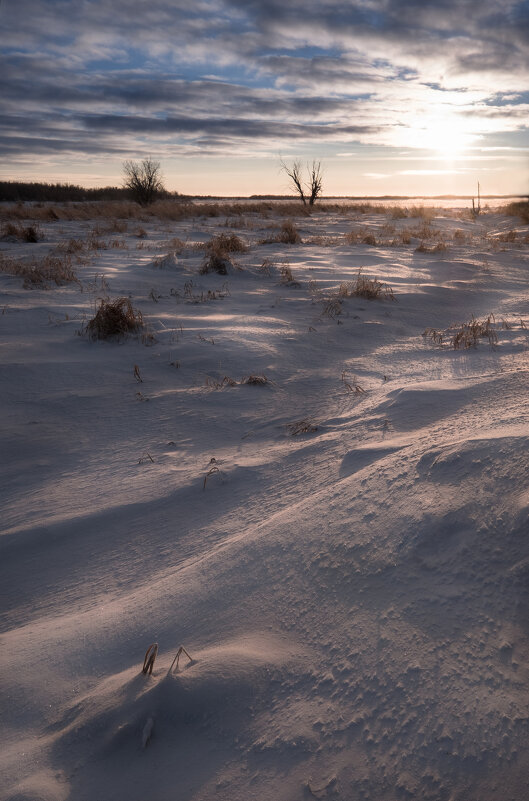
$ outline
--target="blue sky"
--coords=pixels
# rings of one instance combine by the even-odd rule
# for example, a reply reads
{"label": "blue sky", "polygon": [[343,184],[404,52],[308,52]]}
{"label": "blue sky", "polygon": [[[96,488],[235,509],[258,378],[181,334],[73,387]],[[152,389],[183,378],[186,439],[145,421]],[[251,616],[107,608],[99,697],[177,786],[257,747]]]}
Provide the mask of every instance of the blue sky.
{"label": "blue sky", "polygon": [[438,0],[434,3],[415,0],[200,0],[194,2],[121,0],[4,0],[0,4],[1,61],[0,138],[1,178],[68,181],[93,186],[120,183],[122,161],[150,156],[161,161],[167,187],[187,193],[238,195],[286,192],[287,185],[279,160],[322,160],[326,194],[410,194],[473,193],[478,178],[485,193],[523,193],[529,191],[529,0]]}

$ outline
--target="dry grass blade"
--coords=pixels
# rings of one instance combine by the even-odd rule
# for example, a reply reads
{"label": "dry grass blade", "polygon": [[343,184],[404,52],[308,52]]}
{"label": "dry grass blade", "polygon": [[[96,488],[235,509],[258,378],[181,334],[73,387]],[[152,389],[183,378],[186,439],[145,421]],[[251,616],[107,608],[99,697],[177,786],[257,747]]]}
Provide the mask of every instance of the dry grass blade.
{"label": "dry grass blade", "polygon": [[318,431],[318,426],[313,419],[309,418],[304,419],[287,424],[287,428],[289,432],[292,436],[297,436],[301,434],[312,433]]}
{"label": "dry grass blade", "polygon": [[188,658],[189,662],[193,662],[192,658],[182,644],[178,649],[176,654],[170,667],[168,673],[171,673],[173,669],[173,666],[176,666],[176,669],[178,669],[179,659],[182,653]]}
{"label": "dry grass blade", "polygon": [[206,377],[205,385],[213,389],[221,389],[226,386],[230,386],[231,387],[236,386],[237,382],[229,376],[224,376],[222,380],[219,381],[210,377]]}
{"label": "dry grass blade", "polygon": [[339,316],[342,312],[342,302],[340,298],[336,296],[332,296],[325,299],[322,314],[323,317],[329,317],[330,319],[334,319]]}
{"label": "dry grass blade", "polygon": [[462,324],[452,337],[452,342],[454,349],[477,347],[478,342],[480,338],[486,338],[491,346],[497,345],[498,337],[496,332],[492,327],[493,315],[489,315],[485,320],[481,321],[473,316],[468,323]]}
{"label": "dry grass blade", "polygon": [[428,328],[423,332],[423,336],[431,338],[436,345],[442,345],[444,340],[444,333],[433,328]]}
{"label": "dry grass blade", "polygon": [[86,330],[90,338],[101,340],[118,337],[137,332],[144,324],[141,312],[133,308],[130,298],[123,297],[113,301],[101,300],[94,318],[87,323]]}
{"label": "dry grass blade", "polygon": [[343,371],[341,376],[341,380],[347,391],[356,394],[366,394],[366,391],[359,385],[355,376],[352,377],[351,381],[348,381],[345,371]]}
{"label": "dry grass blade", "polygon": [[476,348],[480,339],[487,339],[492,348],[498,343],[498,336],[496,331],[493,327],[495,320],[494,315],[490,314],[487,318],[480,320],[476,318],[472,315],[469,322],[461,324],[455,327],[442,331],[432,328],[428,328],[423,332],[423,336],[431,338],[435,344],[442,346],[446,341],[449,346],[455,349],[463,349]]}
{"label": "dry grass blade", "polygon": [[205,476],[204,479],[203,485],[203,489],[205,490],[208,478],[215,473],[220,473],[220,471],[218,467],[214,466],[209,469],[209,470]]}
{"label": "dry grass blade", "polygon": [[135,364],[134,367],[134,376],[139,383],[143,383],[143,379],[141,377],[139,368],[137,364]]}
{"label": "dry grass blade", "polygon": [[153,670],[154,663],[158,652],[158,643],[152,643],[148,648],[145,655],[142,669],[142,673],[151,675]]}

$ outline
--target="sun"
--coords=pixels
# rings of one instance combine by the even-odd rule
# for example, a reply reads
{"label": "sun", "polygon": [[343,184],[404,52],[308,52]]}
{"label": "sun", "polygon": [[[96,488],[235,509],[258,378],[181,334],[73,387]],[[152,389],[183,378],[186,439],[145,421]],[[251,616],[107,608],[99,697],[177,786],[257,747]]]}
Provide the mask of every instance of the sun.
{"label": "sun", "polygon": [[431,149],[440,157],[448,161],[452,161],[461,157],[474,140],[476,138],[467,131],[459,120],[444,118],[430,121],[424,130],[424,145],[427,149]]}
{"label": "sun", "polygon": [[449,162],[462,158],[467,150],[476,139],[476,135],[472,133],[466,120],[446,112],[444,113],[424,115],[415,120],[415,124],[408,131],[407,142],[408,146],[423,150],[431,151],[436,158]]}

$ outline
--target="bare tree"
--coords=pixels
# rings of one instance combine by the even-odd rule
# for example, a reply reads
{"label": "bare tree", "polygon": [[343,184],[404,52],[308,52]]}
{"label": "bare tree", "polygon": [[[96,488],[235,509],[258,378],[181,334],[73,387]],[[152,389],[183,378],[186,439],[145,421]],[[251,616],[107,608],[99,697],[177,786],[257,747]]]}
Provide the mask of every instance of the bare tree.
{"label": "bare tree", "polygon": [[153,202],[157,195],[164,190],[163,181],[160,162],[155,161],[150,158],[145,158],[141,162],[125,161],[123,164],[123,184],[126,189],[130,190],[135,200],[141,205],[148,205]]}
{"label": "bare tree", "polygon": [[309,200],[309,205],[313,205],[316,199],[321,196],[322,192],[323,176],[320,162],[313,161],[311,168],[307,167],[309,174],[310,195]]}
{"label": "bare tree", "polygon": [[315,200],[322,195],[323,176],[321,162],[313,161],[311,166],[308,162],[306,165],[307,181],[303,179],[303,166],[301,161],[295,161],[291,167],[281,160],[281,169],[286,173],[290,180],[292,186],[304,204],[314,205]]}

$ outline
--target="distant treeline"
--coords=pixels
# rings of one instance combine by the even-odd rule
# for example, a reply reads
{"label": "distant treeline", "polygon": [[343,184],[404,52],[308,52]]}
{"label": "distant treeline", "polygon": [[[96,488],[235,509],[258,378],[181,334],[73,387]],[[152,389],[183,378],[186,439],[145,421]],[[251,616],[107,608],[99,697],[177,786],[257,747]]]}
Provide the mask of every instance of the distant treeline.
{"label": "distant treeline", "polygon": [[[129,190],[119,187],[87,188],[72,184],[36,182],[0,181],[0,201],[15,202],[67,202],[127,200],[132,199]],[[159,193],[159,198],[175,198],[180,197],[179,193],[163,191]]]}

